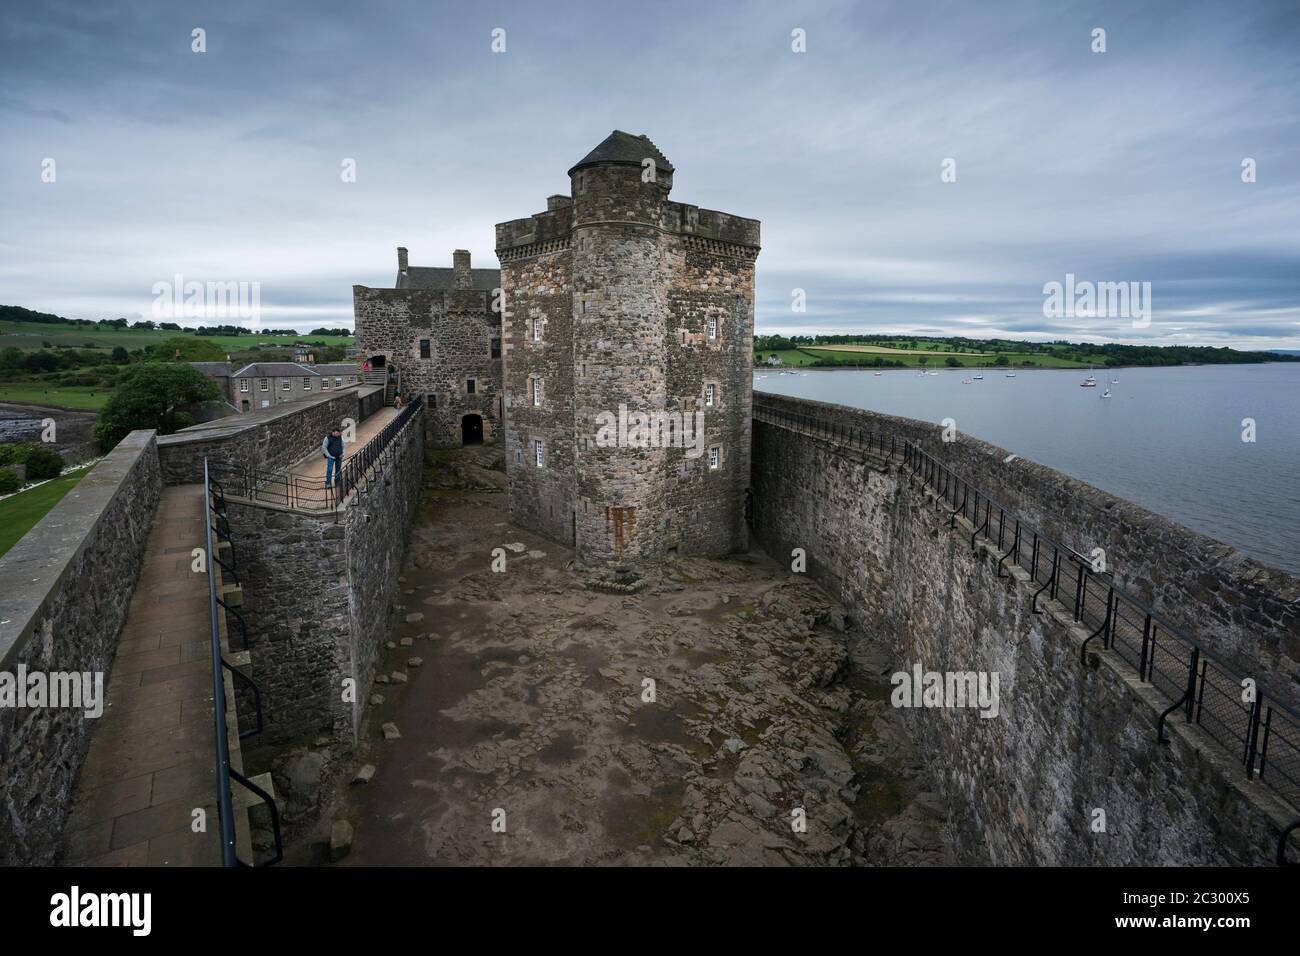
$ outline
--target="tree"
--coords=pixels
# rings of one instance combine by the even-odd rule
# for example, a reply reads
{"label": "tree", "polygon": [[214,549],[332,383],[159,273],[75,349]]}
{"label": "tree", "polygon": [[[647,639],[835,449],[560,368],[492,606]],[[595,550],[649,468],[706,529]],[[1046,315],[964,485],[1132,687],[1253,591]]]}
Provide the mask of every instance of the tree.
{"label": "tree", "polygon": [[1009,360],[1005,354],[1000,354],[995,358],[994,364],[998,366],[1005,366],[1009,364]]}
{"label": "tree", "polygon": [[149,356],[152,361],[179,361],[183,362],[200,361],[224,361],[227,353],[220,345],[195,336],[180,335],[167,338],[156,344]]}
{"label": "tree", "polygon": [[921,366],[925,366],[928,362],[928,356],[923,355],[918,358],[918,362]]}
{"label": "tree", "polygon": [[122,346],[117,346],[112,349],[111,358],[114,363],[120,365],[129,364],[130,358],[128,351]]}
{"label": "tree", "polygon": [[167,362],[145,362],[123,368],[118,380],[117,389],[100,414],[94,428],[94,435],[101,450],[107,452],[117,445],[130,431],[138,429],[155,429],[165,435],[195,422],[194,412],[204,405],[222,400],[218,388],[212,380],[190,365]]}
{"label": "tree", "polygon": [[0,494],[11,494],[17,491],[22,483],[19,479],[16,472],[9,468],[0,468]]}
{"label": "tree", "polygon": [[957,357],[949,356],[946,360],[945,364],[949,367],[961,367],[962,363]]}

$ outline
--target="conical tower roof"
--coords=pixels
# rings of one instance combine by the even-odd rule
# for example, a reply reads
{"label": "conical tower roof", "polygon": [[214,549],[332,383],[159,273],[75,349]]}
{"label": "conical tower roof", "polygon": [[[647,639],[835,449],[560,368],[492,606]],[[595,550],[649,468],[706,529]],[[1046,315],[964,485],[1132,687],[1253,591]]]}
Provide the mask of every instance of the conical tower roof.
{"label": "conical tower roof", "polygon": [[604,140],[568,171],[571,176],[576,170],[590,166],[604,164],[630,165],[641,167],[645,158],[652,158],[658,170],[671,174],[675,170],[670,162],[647,136],[615,130]]}

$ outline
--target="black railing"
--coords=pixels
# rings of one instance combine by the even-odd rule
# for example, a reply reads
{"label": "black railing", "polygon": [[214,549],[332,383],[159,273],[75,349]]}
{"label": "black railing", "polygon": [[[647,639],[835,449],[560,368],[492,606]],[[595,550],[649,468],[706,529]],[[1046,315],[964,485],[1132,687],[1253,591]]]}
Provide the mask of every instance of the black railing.
{"label": "black railing", "polygon": [[[226,511],[224,490],[220,483],[213,479],[206,458],[204,468],[205,536],[210,607],[210,637],[212,664],[218,822],[223,866],[249,865],[238,859],[235,842],[235,821],[231,784],[232,778],[265,801],[270,813],[275,846],[275,857],[256,865],[266,866],[279,862],[284,855],[278,809],[272,796],[231,767],[224,679],[224,670],[251,686],[254,695],[256,718],[254,729],[238,734],[241,740],[261,732],[263,724],[260,690],[251,677],[225,660],[222,652],[220,634],[221,612],[231,614],[240,625],[244,646],[247,647],[247,626],[242,614],[219,595],[217,588],[217,566],[233,576],[235,583],[239,583],[234,547]],[[231,559],[228,563],[218,556],[223,546],[229,548]]]}
{"label": "black railing", "polygon": [[1172,704],[1161,716],[1157,729],[1158,739],[1164,742],[1164,720],[1176,712],[1199,727],[1237,759],[1247,779],[1261,781],[1291,806],[1300,810],[1300,715],[1285,704],[1267,697],[1254,681],[1253,700],[1247,700],[1245,677],[1152,609],[1116,585],[1113,573],[1096,567],[1091,559],[1052,540],[912,442],[801,414],[754,405],[754,419],[890,458],[898,454],[915,479],[934,492],[936,506],[948,514],[952,526],[960,515],[976,529],[971,541],[982,534],[1001,553],[998,575],[1007,561],[1022,568],[1036,585],[1032,610],[1041,614],[1040,599],[1055,599],[1090,633],[1085,645],[1097,638],[1135,670],[1139,680],[1152,686]]}
{"label": "black railing", "polygon": [[393,441],[407,423],[423,406],[422,398],[417,397],[403,408],[369,441],[345,460],[337,470],[331,485],[326,487],[322,476],[309,477],[286,472],[265,471],[231,462],[211,462],[212,474],[229,486],[231,495],[297,510],[336,511],[354,490],[364,488],[364,478],[373,466],[381,468],[386,461]]}

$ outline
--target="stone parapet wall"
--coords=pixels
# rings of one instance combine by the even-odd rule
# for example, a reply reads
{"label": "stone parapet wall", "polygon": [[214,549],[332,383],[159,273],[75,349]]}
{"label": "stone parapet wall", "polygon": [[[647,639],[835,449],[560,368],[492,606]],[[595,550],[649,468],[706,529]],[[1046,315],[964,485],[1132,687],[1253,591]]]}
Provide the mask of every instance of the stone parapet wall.
{"label": "stone parapet wall", "polygon": [[[29,672],[98,673],[106,677],[129,606],[162,487],[155,432],[132,431],[0,560],[0,622],[0,670],[16,676],[21,665]],[[0,707],[0,865],[53,863],[77,774],[85,755],[89,720],[81,709]]]}
{"label": "stone parapet wall", "polygon": [[813,415],[838,424],[911,440],[1051,539],[1084,555],[1102,547],[1117,585],[1152,608],[1244,675],[1255,676],[1269,694],[1300,711],[1300,578],[1250,559],[1228,545],[1193,531],[1151,511],[1047,467],[1020,457],[1008,462],[1011,452],[970,436],[959,435],[955,443],[942,442],[940,425],[841,406],[754,392],[755,406]]}
{"label": "stone parapet wall", "polygon": [[[951,522],[897,463],[755,419],[753,445],[753,534],[773,556],[788,562],[793,548],[806,549],[808,573],[852,609],[865,629],[888,636],[895,650],[894,669],[999,674],[999,716],[985,719],[975,709],[915,708],[905,711],[925,754],[932,780],[951,808],[949,822],[962,862],[1004,865],[1268,864],[1289,810],[1264,783],[1247,781],[1242,765],[1197,727],[1175,714],[1166,723],[1167,744],[1157,743],[1157,719],[1170,701],[1137,678],[1131,666],[1093,642],[1086,665],[1079,658],[1086,634],[1055,601],[1038,615],[1031,607],[1036,590],[1022,570],[999,565],[999,554],[962,519]],[[755,409],[778,407],[868,431],[889,431],[918,440],[936,455],[961,454],[952,467],[984,484],[1007,453],[963,438],[964,449],[939,448],[938,426],[825,404],[755,394]],[[1042,467],[1013,461],[1007,468],[1029,473],[1007,483],[1026,504],[1037,487],[1053,502],[1052,481],[1070,482],[1077,498],[1102,493]],[[1076,501],[1081,520],[1102,502]],[[1096,831],[1097,809],[1105,812],[1105,831]]]}
{"label": "stone parapet wall", "polygon": [[285,471],[319,448],[321,442],[332,427],[340,426],[347,418],[359,423],[384,405],[384,387],[372,385],[357,385],[306,400],[282,404],[246,414],[235,415],[188,428],[158,439],[158,452],[165,485],[202,482],[204,458],[265,471]]}

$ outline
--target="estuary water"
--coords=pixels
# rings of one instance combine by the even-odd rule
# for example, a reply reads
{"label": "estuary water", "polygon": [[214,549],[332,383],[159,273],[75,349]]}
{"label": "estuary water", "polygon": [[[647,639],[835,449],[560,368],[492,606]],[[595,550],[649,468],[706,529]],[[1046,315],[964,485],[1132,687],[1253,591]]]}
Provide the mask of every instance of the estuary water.
{"label": "estuary water", "polygon": [[[1300,362],[1258,365],[1096,369],[1096,388],[1080,387],[1087,370],[1017,370],[1013,379],[1001,368],[985,368],[982,381],[973,380],[974,369],[947,369],[925,375],[909,370],[809,370],[783,374],[770,370],[755,370],[754,389],[852,406],[937,423],[951,417],[960,432],[979,437],[1155,511],[1188,527],[1232,545],[1264,563],[1300,575]],[[1243,419],[1253,419],[1255,441],[1243,441]]]}

